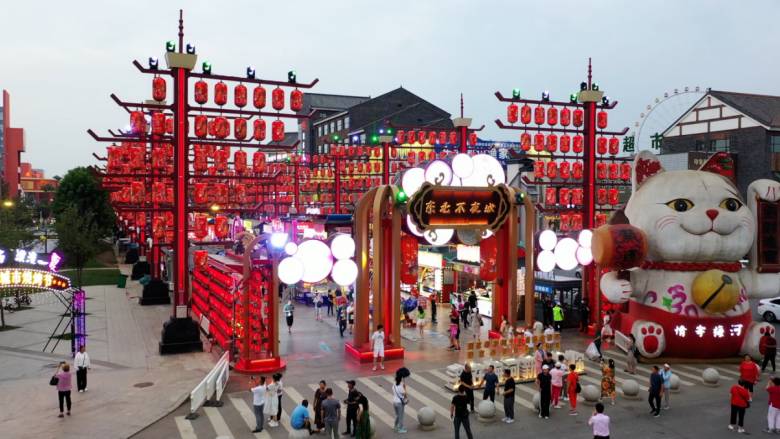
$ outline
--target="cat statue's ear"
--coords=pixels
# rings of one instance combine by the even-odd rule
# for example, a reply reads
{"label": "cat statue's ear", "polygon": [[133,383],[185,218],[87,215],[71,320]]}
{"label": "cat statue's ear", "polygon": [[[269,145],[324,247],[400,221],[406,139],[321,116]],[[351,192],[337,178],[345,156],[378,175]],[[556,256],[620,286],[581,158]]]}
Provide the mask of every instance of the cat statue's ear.
{"label": "cat statue's ear", "polygon": [[658,158],[652,153],[649,151],[645,150],[640,152],[635,156],[632,178],[633,193],[635,192],[650,178],[660,173],[665,172]]}

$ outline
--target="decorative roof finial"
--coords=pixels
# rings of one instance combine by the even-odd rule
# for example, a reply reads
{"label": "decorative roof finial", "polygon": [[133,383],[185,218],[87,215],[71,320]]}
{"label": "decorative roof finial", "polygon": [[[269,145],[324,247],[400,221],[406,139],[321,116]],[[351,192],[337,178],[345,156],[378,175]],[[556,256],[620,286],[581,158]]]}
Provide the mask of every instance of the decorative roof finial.
{"label": "decorative roof finial", "polygon": [[183,28],[184,30],[183,19],[183,11],[184,10],[180,9],[179,26],[179,31],[178,35],[179,41],[179,45],[178,49],[179,53],[183,53],[183,41],[184,35]]}
{"label": "decorative roof finial", "polygon": [[464,105],[463,94],[461,91],[460,98],[460,115],[462,119],[464,116]]}
{"label": "decorative roof finial", "polygon": [[589,56],[588,67],[588,89],[592,88],[591,87],[592,81],[592,68],[591,59]]}

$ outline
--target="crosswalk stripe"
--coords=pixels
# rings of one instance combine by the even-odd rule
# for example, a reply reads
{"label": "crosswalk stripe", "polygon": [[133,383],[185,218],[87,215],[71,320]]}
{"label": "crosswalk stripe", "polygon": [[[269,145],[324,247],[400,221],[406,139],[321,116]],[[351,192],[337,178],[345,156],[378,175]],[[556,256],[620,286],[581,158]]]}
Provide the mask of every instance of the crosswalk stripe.
{"label": "crosswalk stripe", "polygon": [[[296,407],[305,399],[299,392],[292,387],[285,387],[285,392],[289,398],[293,401]],[[308,409],[309,416],[312,424],[314,419],[313,408],[313,403],[310,403]]]}
{"label": "crosswalk stripe", "polygon": [[[378,404],[370,402],[369,405],[369,413],[376,416],[379,420],[388,426],[393,428],[395,423],[394,416],[392,416],[382,409],[378,407]],[[348,394],[348,389],[346,384],[342,382],[337,382],[336,386],[340,389],[346,394]]]}
{"label": "crosswalk stripe", "polygon": [[[421,402],[426,405],[430,407],[437,413],[444,417],[445,419],[449,419],[449,410],[446,410],[436,403],[415,389],[411,386],[407,386],[408,395],[416,400]],[[394,384],[394,379],[389,376],[385,376],[385,380],[392,385]]]}
{"label": "crosswalk stripe", "polygon": [[197,436],[192,425],[192,423],[183,416],[176,416],[174,419],[175,423],[180,435],[181,439],[197,439]]}
{"label": "crosswalk stripe", "polygon": [[[516,393],[515,400],[516,404],[521,405],[529,409],[534,410],[532,402],[522,398],[519,394],[520,391],[524,392],[532,397],[536,392],[521,384],[516,385]],[[431,370],[427,371],[436,377],[441,379],[447,383],[451,382],[452,378],[437,370]]]}
{"label": "crosswalk stripe", "polygon": [[217,435],[218,436],[226,436],[232,438],[234,437],[230,429],[226,423],[220,412],[216,408],[212,407],[204,407],[203,409],[207,416]]}
{"label": "crosswalk stripe", "polygon": [[[230,395],[229,399],[232,404],[238,411],[248,427],[252,430],[256,427],[254,413],[244,399],[231,396]],[[260,439],[270,439],[270,435],[264,428],[262,432],[253,434],[255,438]]]}
{"label": "crosswalk stripe", "polygon": [[[393,397],[389,395],[387,390],[382,388],[369,379],[365,378],[359,378],[357,380],[376,393],[381,397],[392,404],[393,402]],[[412,417],[412,418],[416,419],[417,415],[416,411],[407,405],[404,409],[405,413]]]}
{"label": "crosswalk stripe", "polygon": [[[697,381],[701,381],[701,378],[689,373],[681,372],[677,371],[673,369],[673,372],[677,373],[680,378],[680,384],[687,386],[691,386],[695,385],[694,383],[683,379],[683,377]],[[621,365],[621,367],[625,366],[625,360],[621,357],[609,352],[605,352],[604,355],[605,357],[612,358],[616,363]],[[652,371],[648,366],[637,365],[637,371],[641,371],[645,373],[649,376]],[[598,367],[597,364],[594,368]]]}

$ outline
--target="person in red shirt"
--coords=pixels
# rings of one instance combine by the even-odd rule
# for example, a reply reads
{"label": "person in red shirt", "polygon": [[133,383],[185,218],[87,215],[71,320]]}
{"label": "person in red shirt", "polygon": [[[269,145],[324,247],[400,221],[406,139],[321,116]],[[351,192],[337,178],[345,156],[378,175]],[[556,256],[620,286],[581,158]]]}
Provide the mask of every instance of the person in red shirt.
{"label": "person in red shirt", "polygon": [[749,404],[750,394],[745,385],[745,381],[740,381],[739,384],[735,384],[731,387],[730,392],[731,397],[730,400],[731,407],[730,422],[728,426],[729,430],[734,430],[736,424],[738,428],[738,433],[744,433],[745,431],[743,427],[745,412]]}
{"label": "person in red shirt", "polygon": [[769,404],[767,417],[768,423],[768,428],[763,432],[770,433],[780,433],[780,378],[774,377],[769,380],[766,389],[769,394]]}
{"label": "person in red shirt", "polygon": [[750,393],[751,397],[748,401],[752,401],[752,395],[754,388],[754,384],[758,382],[759,374],[759,370],[758,366],[749,355],[745,355],[744,359],[739,368],[740,374],[740,382],[742,382],[744,386]]}
{"label": "person in red shirt", "polygon": [[569,400],[571,408],[570,411],[570,415],[576,415],[578,414],[576,410],[578,393],[577,391],[578,381],[579,379],[575,364],[569,364],[569,373],[566,379],[567,390],[569,395]]}

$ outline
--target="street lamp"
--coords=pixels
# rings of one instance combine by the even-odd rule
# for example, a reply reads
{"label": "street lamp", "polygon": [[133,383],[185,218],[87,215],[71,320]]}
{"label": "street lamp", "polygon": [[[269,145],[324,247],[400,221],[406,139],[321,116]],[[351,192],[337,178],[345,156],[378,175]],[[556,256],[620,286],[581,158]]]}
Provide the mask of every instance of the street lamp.
{"label": "street lamp", "polygon": [[4,200],[2,204],[4,208],[10,208],[14,207],[14,203],[12,200],[8,199],[9,200]]}

